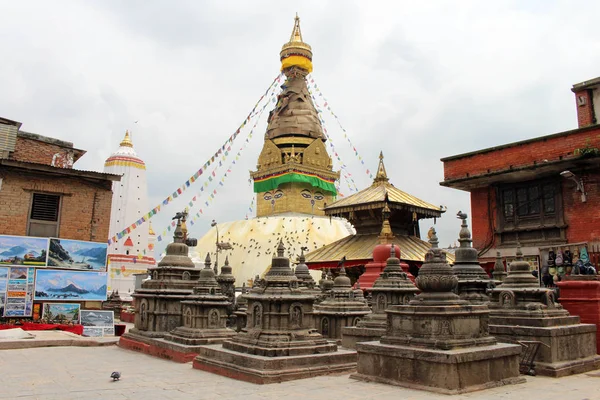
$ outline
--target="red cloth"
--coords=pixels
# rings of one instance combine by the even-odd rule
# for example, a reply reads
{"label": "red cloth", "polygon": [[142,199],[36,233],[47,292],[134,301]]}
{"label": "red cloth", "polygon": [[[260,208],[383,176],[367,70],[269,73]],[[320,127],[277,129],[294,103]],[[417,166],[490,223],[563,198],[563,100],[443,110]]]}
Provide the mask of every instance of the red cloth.
{"label": "red cloth", "polygon": [[72,325],[52,324],[48,324],[28,323],[26,322],[21,325],[0,325],[0,329],[9,329],[20,328],[26,331],[29,330],[60,330],[74,333],[82,336],[83,330],[83,325]]}

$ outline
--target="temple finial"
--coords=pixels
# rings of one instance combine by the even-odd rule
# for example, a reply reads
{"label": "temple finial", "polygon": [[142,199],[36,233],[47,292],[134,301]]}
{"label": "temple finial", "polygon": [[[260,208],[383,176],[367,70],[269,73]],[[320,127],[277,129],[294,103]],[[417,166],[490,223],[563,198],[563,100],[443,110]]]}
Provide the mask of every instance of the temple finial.
{"label": "temple finial", "polygon": [[294,24],[294,27],[290,38],[290,42],[303,42],[300,27],[300,19],[298,15],[298,13],[296,13]]}
{"label": "temple finial", "polygon": [[394,236],[389,220],[391,215],[391,211],[388,206],[387,201],[382,211],[382,228],[380,234],[378,238],[380,244],[387,244],[392,243]]}
{"label": "temple finial", "polygon": [[373,183],[374,185],[380,183],[389,181],[383,160],[384,158],[382,151],[381,150],[379,157],[379,163],[376,176],[375,177]]}
{"label": "temple finial", "polygon": [[130,135],[128,130],[126,130],[125,136],[121,143],[120,142],[120,146],[125,147],[133,147],[133,144],[131,140]]}

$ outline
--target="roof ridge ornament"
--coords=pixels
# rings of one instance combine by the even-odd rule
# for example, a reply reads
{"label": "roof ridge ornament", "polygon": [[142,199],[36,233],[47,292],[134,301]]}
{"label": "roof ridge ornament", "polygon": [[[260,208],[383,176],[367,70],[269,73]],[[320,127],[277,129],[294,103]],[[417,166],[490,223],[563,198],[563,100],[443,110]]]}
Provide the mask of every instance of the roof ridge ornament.
{"label": "roof ridge ornament", "polygon": [[379,163],[376,175],[373,182],[373,186],[381,183],[385,183],[389,182],[389,181],[383,160],[384,158],[383,153],[384,152],[380,151],[379,159]]}

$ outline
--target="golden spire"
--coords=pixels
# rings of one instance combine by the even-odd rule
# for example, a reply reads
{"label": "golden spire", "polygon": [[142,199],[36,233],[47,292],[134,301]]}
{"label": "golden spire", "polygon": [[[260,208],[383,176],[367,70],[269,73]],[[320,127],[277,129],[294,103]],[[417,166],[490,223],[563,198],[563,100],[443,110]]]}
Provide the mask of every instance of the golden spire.
{"label": "golden spire", "polygon": [[127,147],[133,147],[133,144],[130,137],[128,130],[126,130],[125,136],[121,143],[120,142],[120,146]]}
{"label": "golden spire", "polygon": [[303,42],[300,27],[300,19],[297,13],[296,14],[295,19],[294,26],[290,39],[290,43],[293,42]]}
{"label": "golden spire", "polygon": [[304,42],[303,41],[300,26],[300,18],[296,15],[292,32],[289,42],[284,44],[280,53],[280,59],[282,63],[282,70],[283,70],[296,66],[309,73],[312,72],[312,51],[311,46]]}
{"label": "golden spire", "polygon": [[389,180],[384,164],[383,160],[384,158],[382,151],[381,150],[379,157],[379,163],[377,173],[375,179],[374,177],[373,185],[377,184],[381,182],[388,182]]}
{"label": "golden spire", "polygon": [[390,224],[389,219],[391,215],[391,211],[388,206],[387,201],[382,211],[382,215],[383,219],[382,228],[379,237],[379,244],[391,244],[393,241],[394,235]]}

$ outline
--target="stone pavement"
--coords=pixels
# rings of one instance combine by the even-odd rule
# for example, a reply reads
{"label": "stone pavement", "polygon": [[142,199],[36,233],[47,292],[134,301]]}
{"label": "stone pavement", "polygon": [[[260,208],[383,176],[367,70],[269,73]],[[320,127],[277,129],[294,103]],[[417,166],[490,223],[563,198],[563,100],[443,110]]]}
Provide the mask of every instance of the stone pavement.
{"label": "stone pavement", "polygon": [[[576,375],[558,379],[541,377],[527,377],[528,383],[454,396],[440,395],[379,384],[360,382],[348,378],[348,374],[313,378],[279,384],[257,385],[241,382],[193,369],[190,364],[179,364],[128,351],[115,346],[97,347],[59,347],[4,350],[0,351],[0,399],[50,400],[87,399],[109,399],[113,400],[130,399],[237,399],[333,400],[374,399],[380,400],[469,399],[546,399],[567,400],[600,399],[600,372]],[[109,375],[114,371],[120,371],[123,378],[113,383]]]}

